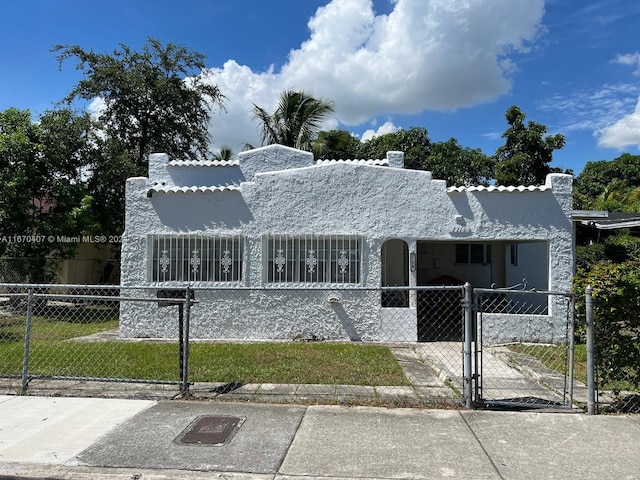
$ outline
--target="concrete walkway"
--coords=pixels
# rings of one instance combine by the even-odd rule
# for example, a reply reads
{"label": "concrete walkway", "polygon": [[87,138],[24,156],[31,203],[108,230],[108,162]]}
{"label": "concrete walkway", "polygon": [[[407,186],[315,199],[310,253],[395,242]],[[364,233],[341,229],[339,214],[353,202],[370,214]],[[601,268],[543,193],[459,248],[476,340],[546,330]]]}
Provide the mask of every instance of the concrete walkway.
{"label": "concrete walkway", "polygon": [[[271,479],[322,478],[343,479],[455,478],[460,479],[640,479],[640,418],[629,416],[591,416],[575,413],[507,412],[399,408],[285,405],[200,401],[162,401],[78,398],[28,397],[1,395],[0,400],[0,478],[120,479],[181,479],[192,478]],[[240,422],[222,445],[185,444],[182,436],[196,420],[212,416],[237,418]]]}

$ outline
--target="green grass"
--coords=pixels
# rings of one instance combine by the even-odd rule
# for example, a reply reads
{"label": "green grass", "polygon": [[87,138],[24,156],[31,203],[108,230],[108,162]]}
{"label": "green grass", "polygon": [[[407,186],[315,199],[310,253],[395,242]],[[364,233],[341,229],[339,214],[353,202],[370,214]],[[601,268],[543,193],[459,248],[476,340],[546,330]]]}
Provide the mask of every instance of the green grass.
{"label": "green grass", "polygon": [[401,368],[390,349],[381,346],[364,344],[304,343],[270,343],[236,344],[225,343],[223,344],[195,344],[190,347],[190,378],[194,381],[210,381],[256,383],[334,384],[365,385],[410,385]]}
{"label": "green grass", "polygon": [[[529,355],[537,359],[545,366],[560,373],[564,372],[565,366],[565,360],[567,353],[566,347],[562,345],[544,345],[517,344],[509,346],[509,349],[515,352]],[[585,344],[576,344],[574,352],[574,379],[585,384],[587,381],[587,353]],[[620,381],[599,384],[599,390],[618,390],[638,391],[639,387],[629,382]]]}
{"label": "green grass", "polygon": [[[190,345],[189,380],[195,382],[282,383],[311,384],[396,385],[410,385],[394,355],[387,347],[367,344],[319,343],[194,343]],[[116,319],[79,323],[73,321],[34,317],[31,340],[31,352],[29,360],[29,374],[42,375],[179,381],[178,342],[126,341],[80,342],[73,339],[115,329],[118,324]],[[24,332],[24,316],[0,319],[0,374],[20,374],[22,367]]]}
{"label": "green grass", "polygon": [[[535,358],[548,368],[561,373],[565,372],[568,349],[563,345],[543,345],[521,344],[509,345],[509,349],[515,352],[528,355]],[[574,379],[586,384],[586,347],[583,345],[576,345],[574,359]]]}
{"label": "green grass", "polygon": [[[118,325],[118,321],[114,320],[97,323],[80,323],[68,321],[49,321],[37,317],[33,320],[31,335],[31,341],[45,340],[49,342],[59,340],[64,340],[86,336],[105,331],[116,329]],[[24,342],[25,332],[24,320],[21,324],[14,323],[10,325],[0,325],[0,345],[7,343]]]}

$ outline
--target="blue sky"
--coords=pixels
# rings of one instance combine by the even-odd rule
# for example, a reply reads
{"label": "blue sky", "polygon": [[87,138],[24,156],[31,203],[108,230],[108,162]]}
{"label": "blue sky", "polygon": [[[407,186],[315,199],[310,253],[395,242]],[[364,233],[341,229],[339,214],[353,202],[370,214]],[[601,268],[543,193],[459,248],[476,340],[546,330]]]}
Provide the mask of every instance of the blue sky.
{"label": "blue sky", "polygon": [[[325,128],[343,128],[362,138],[410,126],[426,127],[433,142],[456,137],[461,144],[492,154],[502,143],[500,136],[507,127],[504,114],[510,105],[519,105],[529,119],[549,126],[549,133],[563,133],[568,140],[564,150],[555,154],[554,165],[580,172],[587,160],[611,160],[626,151],[638,155],[640,144],[640,3],[633,0],[260,0],[127,0],[29,0],[3,2],[3,27],[0,32],[0,111],[13,106],[40,114],[66,95],[81,77],[69,60],[60,71],[51,49],[55,44],[73,45],[108,53],[121,43],[139,49],[148,37],[180,44],[205,54],[212,79],[227,97],[226,112],[215,112],[211,126],[214,149],[226,145],[239,152],[245,143],[259,144],[257,126],[250,118],[252,103],[272,110],[280,92],[291,87],[334,101],[336,112]],[[80,107],[95,108],[95,102]]]}

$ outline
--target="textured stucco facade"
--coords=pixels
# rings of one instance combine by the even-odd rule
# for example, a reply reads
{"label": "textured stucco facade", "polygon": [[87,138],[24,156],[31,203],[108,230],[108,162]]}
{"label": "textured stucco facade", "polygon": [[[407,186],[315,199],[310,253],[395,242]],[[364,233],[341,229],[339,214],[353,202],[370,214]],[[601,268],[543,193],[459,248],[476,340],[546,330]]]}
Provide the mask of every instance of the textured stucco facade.
{"label": "textured stucco facade", "polygon": [[[164,153],[149,156],[149,177],[128,179],[126,189],[126,229],[122,240],[122,286],[154,286],[164,288],[185,282],[158,282],[153,264],[150,236],[192,236],[241,238],[241,262],[232,264],[242,269],[241,278],[231,282],[189,282],[194,288],[207,287],[196,293],[198,302],[191,310],[191,335],[195,338],[236,339],[286,339],[312,336],[329,339],[416,340],[416,301],[414,293],[405,308],[384,308],[376,288],[385,283],[385,268],[389,273],[386,284],[415,286],[448,274],[479,287],[489,287],[493,283],[517,283],[522,273],[539,283],[532,286],[542,290],[568,291],[573,268],[573,244],[571,218],[572,190],[571,175],[549,174],[544,186],[448,188],[444,181],[433,179],[430,172],[403,169],[403,152],[389,152],[386,159],[362,161],[315,161],[310,153],[276,145],[240,153],[238,160],[230,162],[172,162]],[[357,258],[341,268],[358,269],[356,281],[337,284],[326,283],[278,282],[270,277],[278,264],[267,247],[271,238],[300,238],[307,237],[358,239]],[[174,309],[159,309],[154,303],[123,303],[119,333],[125,337],[176,337],[177,331]],[[563,336],[564,316],[552,303],[548,314],[524,319],[495,315],[496,338],[553,341]],[[494,265],[459,265],[453,255],[455,244],[493,244]],[[399,257],[419,264],[404,269],[404,283],[387,281],[392,275],[390,262],[383,266],[382,252],[385,242],[395,239],[406,245],[406,252]],[[519,265],[508,265],[509,245],[518,244],[525,253]],[[329,289],[336,289],[337,301],[328,301]],[[139,295],[156,295],[153,290]]]}

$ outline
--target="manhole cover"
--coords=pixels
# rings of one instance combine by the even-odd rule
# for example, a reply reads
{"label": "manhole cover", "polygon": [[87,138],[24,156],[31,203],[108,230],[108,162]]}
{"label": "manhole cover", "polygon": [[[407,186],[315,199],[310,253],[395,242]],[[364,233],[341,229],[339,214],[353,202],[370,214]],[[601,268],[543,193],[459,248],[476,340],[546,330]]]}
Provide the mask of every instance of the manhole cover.
{"label": "manhole cover", "polygon": [[226,416],[204,416],[198,418],[188,426],[186,430],[178,437],[177,442],[184,444],[221,445],[227,441],[242,423],[244,419],[240,417]]}

